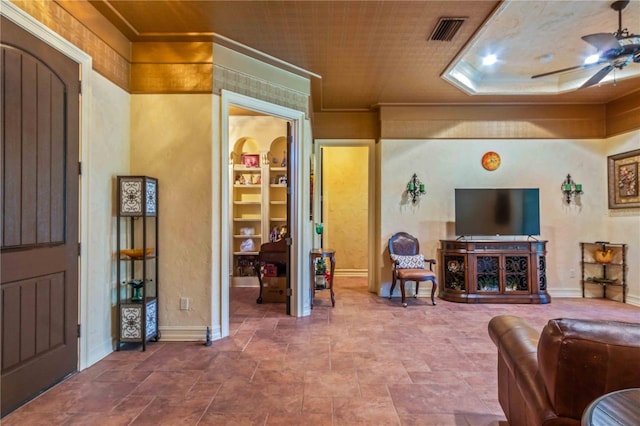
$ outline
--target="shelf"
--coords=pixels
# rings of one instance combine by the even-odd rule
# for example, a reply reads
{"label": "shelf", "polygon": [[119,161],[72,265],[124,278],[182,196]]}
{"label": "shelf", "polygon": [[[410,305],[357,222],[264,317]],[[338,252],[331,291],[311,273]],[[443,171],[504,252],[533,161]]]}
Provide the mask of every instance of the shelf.
{"label": "shelf", "polygon": [[597,284],[616,285],[620,285],[622,284],[618,284],[618,280],[616,279],[596,278],[587,278],[584,282]]}
{"label": "shelf", "polygon": [[[134,301],[130,299],[132,298],[124,298],[120,300],[121,304],[142,304],[143,302],[142,300],[138,301]],[[156,299],[158,299],[155,297],[145,297],[145,298],[144,302],[147,303]]]}
{"label": "shelf", "polygon": [[140,257],[120,257],[119,260],[122,261],[139,261],[155,259],[157,258],[157,255],[150,255],[152,256]]}
{"label": "shelf", "polygon": [[[231,285],[249,285],[255,286],[259,283],[255,278],[252,263],[258,259],[262,245],[268,242],[273,228],[285,225],[288,213],[287,204],[287,167],[282,167],[282,160],[287,151],[287,136],[280,136],[270,141],[254,135],[250,136],[243,133],[257,130],[239,121],[229,141],[232,161],[227,170],[230,178],[228,206],[230,219],[229,224],[231,237],[228,241],[229,249],[232,253],[230,264]],[[243,154],[258,157],[258,165],[252,157],[252,162],[240,162]],[[244,228],[252,228],[253,234],[246,235]],[[252,276],[248,280],[244,277],[247,272]]]}
{"label": "shelf", "polygon": [[[627,264],[627,244],[621,243],[613,243],[602,241],[594,242],[580,242],[581,256],[581,276],[582,298],[586,297],[585,288],[587,284],[598,285],[602,287],[602,298],[607,298],[607,287],[612,286],[621,287],[621,295],[622,303],[626,303],[627,279],[626,280]],[[596,260],[601,257],[601,261],[611,259],[609,262],[600,262]],[[606,257],[601,255],[604,250],[608,253]],[[596,274],[600,276],[589,276]]]}
{"label": "shelf", "polygon": [[255,172],[260,172],[262,168],[258,167],[248,167],[241,165],[234,165],[233,170],[236,171]]}
{"label": "shelf", "polygon": [[[158,252],[159,214],[157,195],[158,183],[157,179],[144,176],[117,176],[118,197],[119,201],[132,197],[139,201],[132,205],[143,210],[141,214],[131,215],[127,209],[134,208],[121,202],[117,211],[116,230],[117,262],[116,269],[116,309],[117,313],[116,326],[116,350],[120,350],[121,346],[126,343],[139,343],[143,352],[149,340],[158,341],[160,334],[158,326],[159,260]],[[128,256],[122,252],[127,250],[132,254],[140,253],[140,256]],[[132,300],[131,295],[135,296],[141,300]]]}

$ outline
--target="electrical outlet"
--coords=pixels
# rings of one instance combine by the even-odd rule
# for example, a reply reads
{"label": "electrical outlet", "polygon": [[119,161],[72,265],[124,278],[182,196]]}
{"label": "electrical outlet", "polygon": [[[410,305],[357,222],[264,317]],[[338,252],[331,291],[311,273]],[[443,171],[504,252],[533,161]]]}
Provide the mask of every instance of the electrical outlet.
{"label": "electrical outlet", "polygon": [[180,309],[183,310],[189,310],[189,298],[185,297],[181,297],[180,300]]}
{"label": "electrical outlet", "polygon": [[571,278],[575,278],[575,273],[576,273],[575,269],[570,269],[569,273],[569,277]]}

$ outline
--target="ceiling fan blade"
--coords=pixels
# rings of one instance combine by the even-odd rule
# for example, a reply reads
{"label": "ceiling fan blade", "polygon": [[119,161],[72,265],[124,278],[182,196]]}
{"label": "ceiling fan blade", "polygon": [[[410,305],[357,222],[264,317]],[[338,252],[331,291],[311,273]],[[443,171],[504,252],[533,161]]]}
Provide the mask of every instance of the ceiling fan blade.
{"label": "ceiling fan blade", "polygon": [[588,43],[595,47],[601,52],[605,52],[612,49],[618,50],[623,49],[619,42],[617,38],[612,34],[608,33],[598,33],[582,36],[581,38]]}
{"label": "ceiling fan blade", "polygon": [[580,88],[584,88],[589,87],[598,83],[614,68],[612,65],[608,65],[600,70],[584,83]]}
{"label": "ceiling fan blade", "polygon": [[573,70],[578,69],[585,68],[585,65],[576,65],[578,66],[574,66],[562,69],[552,71],[540,74],[534,75],[531,78],[533,79],[546,76],[564,72]]}
{"label": "ceiling fan blade", "polygon": [[562,69],[560,69],[544,73],[535,75],[531,77],[533,79],[546,76],[565,72],[580,69],[585,69],[596,66],[602,64],[602,62],[597,62],[595,63],[578,65]]}

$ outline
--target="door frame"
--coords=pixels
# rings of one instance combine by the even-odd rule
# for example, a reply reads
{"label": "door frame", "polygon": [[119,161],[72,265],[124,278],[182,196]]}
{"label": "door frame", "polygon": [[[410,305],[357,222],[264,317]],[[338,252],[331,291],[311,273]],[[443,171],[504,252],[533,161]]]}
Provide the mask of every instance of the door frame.
{"label": "door frame", "polygon": [[[322,209],[321,194],[319,190],[322,180],[322,174],[321,151],[322,147],[368,147],[368,155],[366,163],[368,168],[368,209],[369,211],[367,227],[369,236],[368,241],[368,291],[377,293],[378,289],[376,285],[376,252],[377,243],[376,228],[377,219],[376,200],[376,171],[375,167],[376,147],[376,141],[373,139],[316,139],[314,142],[314,186],[313,217],[318,218],[322,217]],[[320,237],[314,234],[314,246],[320,247]]]}
{"label": "door frame", "polygon": [[[298,317],[310,314],[309,297],[309,281],[303,277],[309,276],[304,254],[309,251],[304,236],[310,225],[304,219],[304,206],[309,204],[305,200],[304,182],[308,180],[308,167],[304,148],[305,134],[305,113],[226,90],[222,90],[219,112],[215,105],[218,99],[214,96],[213,123],[220,119],[220,144],[213,140],[212,159],[212,189],[220,188],[220,197],[212,196],[212,212],[221,211],[220,229],[216,229],[215,217],[212,226],[212,259],[220,258],[219,270],[214,260],[212,264],[212,308],[211,323],[220,323],[220,337],[229,336],[229,291],[231,279],[230,271],[231,253],[229,247],[230,234],[228,205],[230,201],[230,179],[228,171],[230,154],[229,139],[229,108],[233,106],[277,117],[291,122],[291,152],[289,152],[289,174],[288,178],[290,198],[288,214],[290,222],[289,235],[292,241],[290,247],[290,262],[288,270],[292,293],[290,297],[291,316]],[[219,292],[216,291],[216,280],[219,276]],[[220,200],[219,206],[216,199]]]}
{"label": "door frame", "polygon": [[[89,163],[89,127],[91,108],[90,78],[92,67],[92,58],[87,54],[7,0],[1,0],[0,13],[32,35],[38,38],[79,64],[81,79],[80,121],[79,158],[85,166],[85,170],[90,170]],[[79,272],[78,307],[78,324],[82,325],[87,329],[90,322],[89,310],[88,283],[89,260],[87,244],[81,244],[80,257],[78,261]],[[80,242],[88,242],[89,217],[88,213],[89,203],[89,172],[79,176],[79,236]],[[78,343],[78,372],[97,361],[89,359],[89,354],[87,333],[81,333]],[[98,353],[98,359],[102,357]]]}

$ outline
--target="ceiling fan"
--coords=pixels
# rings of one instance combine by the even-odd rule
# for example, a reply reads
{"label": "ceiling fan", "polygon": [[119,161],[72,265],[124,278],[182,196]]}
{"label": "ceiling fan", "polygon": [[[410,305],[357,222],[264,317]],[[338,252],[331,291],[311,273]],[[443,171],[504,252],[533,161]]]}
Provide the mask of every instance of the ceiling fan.
{"label": "ceiling fan", "polygon": [[578,69],[584,69],[606,64],[606,65],[589,78],[580,88],[585,88],[597,84],[611,71],[615,68],[622,70],[626,65],[632,62],[640,63],[640,36],[630,33],[626,28],[622,29],[622,11],[629,4],[629,0],[619,0],[612,3],[610,7],[614,10],[618,12],[618,30],[614,33],[596,33],[580,37],[585,41],[598,49],[599,55],[598,59],[592,63],[584,64],[557,70],[532,76],[531,78],[537,78]]}

